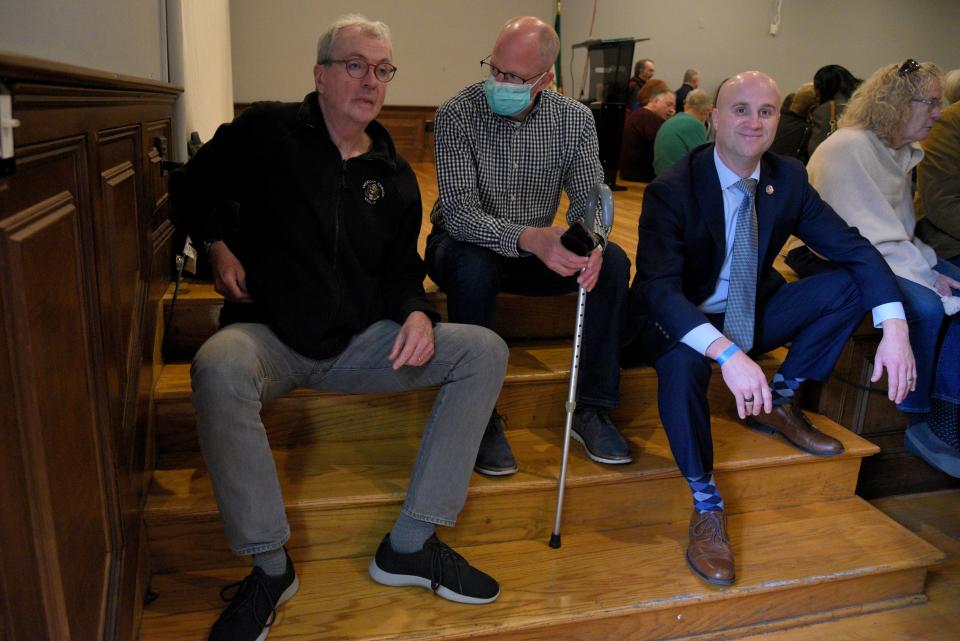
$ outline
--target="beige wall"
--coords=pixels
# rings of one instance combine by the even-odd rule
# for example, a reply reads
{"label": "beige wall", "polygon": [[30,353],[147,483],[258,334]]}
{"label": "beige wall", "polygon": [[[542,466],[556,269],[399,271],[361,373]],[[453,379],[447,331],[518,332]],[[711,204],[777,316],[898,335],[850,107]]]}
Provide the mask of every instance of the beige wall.
{"label": "beige wall", "polygon": [[[817,68],[827,64],[841,64],[863,79],[881,65],[913,57],[919,60],[932,60],[947,69],[960,67],[960,0],[783,0],[779,33],[775,38],[767,34],[776,0],[672,0],[668,2],[639,2],[635,0],[599,0],[593,38],[651,37],[650,42],[638,43],[634,59],[654,58],[658,77],[679,88],[685,68],[692,67],[701,70],[703,88],[712,92],[723,78],[745,69],[758,69],[772,74],[785,94],[812,78]],[[562,39],[565,45],[587,38],[593,3],[589,0],[564,0]],[[573,64],[579,94],[584,55],[580,49]],[[563,62],[568,65],[570,49],[565,48]]]}
{"label": "beige wall", "polygon": [[[825,64],[842,64],[863,78],[879,65],[909,57],[934,60],[946,68],[960,67],[960,48],[957,44],[960,0],[784,0],[779,34],[774,38],[767,34],[775,0],[673,0],[666,2],[630,0],[598,0],[594,37],[606,38],[651,36],[651,41],[637,45],[636,59],[649,56],[656,60],[659,76],[678,87],[687,66],[702,70],[704,88],[711,91],[727,75],[749,68],[759,68],[772,74],[786,92],[811,79],[816,69]],[[353,9],[387,22],[393,30],[396,62],[400,70],[388,93],[388,104],[435,105],[477,77],[477,60],[488,52],[499,26],[512,16],[529,12],[552,22],[556,5],[553,0],[351,0],[273,0],[231,0],[234,87],[237,100],[298,99],[312,87],[311,68],[317,34],[334,18]],[[570,44],[587,39],[594,0],[563,0],[562,42],[565,85],[575,80],[578,92],[585,54],[579,49],[570,73]]]}
{"label": "beige wall", "polygon": [[156,80],[165,80],[165,47],[163,42],[164,0],[0,0],[0,49],[49,60]]}
{"label": "beige wall", "polygon": [[298,100],[313,89],[312,71],[318,35],[336,18],[346,13],[357,12],[386,23],[391,27],[397,73],[387,92],[387,103],[401,105],[436,105],[469,83],[480,79],[479,61],[489,53],[499,28],[513,16],[526,14],[537,15],[553,23],[556,0],[328,0],[318,1],[296,0],[231,0],[234,89],[237,102],[246,102],[265,99]]}

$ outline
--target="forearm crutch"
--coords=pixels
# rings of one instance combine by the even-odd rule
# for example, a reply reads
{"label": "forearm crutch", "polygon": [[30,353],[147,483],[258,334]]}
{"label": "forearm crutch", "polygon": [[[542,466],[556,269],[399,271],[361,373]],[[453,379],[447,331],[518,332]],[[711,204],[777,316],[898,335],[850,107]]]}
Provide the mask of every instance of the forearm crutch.
{"label": "forearm crutch", "polygon": [[[565,405],[566,413],[555,522],[549,543],[550,548],[559,548],[561,544],[560,530],[565,487],[567,465],[573,419],[576,406],[576,396],[587,292],[581,285],[578,292],[576,320],[567,399]],[[588,196],[583,219],[585,225],[593,232],[599,206],[600,223],[609,230],[613,227],[614,210],[612,192],[606,184],[597,184],[591,190]]]}

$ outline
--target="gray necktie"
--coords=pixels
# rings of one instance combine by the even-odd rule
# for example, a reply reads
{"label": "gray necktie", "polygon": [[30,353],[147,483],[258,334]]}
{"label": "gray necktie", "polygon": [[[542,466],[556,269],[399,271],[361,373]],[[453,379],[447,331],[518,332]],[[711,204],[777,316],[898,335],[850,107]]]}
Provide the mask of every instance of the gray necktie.
{"label": "gray necktie", "polygon": [[758,246],[757,222],[754,201],[757,180],[750,178],[744,178],[734,186],[745,195],[738,209],[729,280],[729,288],[723,330],[723,334],[738,345],[745,353],[752,348],[754,335]]}

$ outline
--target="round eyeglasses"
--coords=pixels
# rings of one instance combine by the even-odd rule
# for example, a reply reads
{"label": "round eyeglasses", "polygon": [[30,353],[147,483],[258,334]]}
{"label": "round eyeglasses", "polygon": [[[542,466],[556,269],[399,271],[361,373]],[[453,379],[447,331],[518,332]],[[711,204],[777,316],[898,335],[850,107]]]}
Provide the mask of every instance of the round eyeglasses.
{"label": "round eyeglasses", "polygon": [[373,69],[374,76],[381,82],[386,83],[392,80],[397,70],[397,67],[389,63],[382,62],[378,63],[370,63],[361,58],[335,59],[324,60],[321,64],[341,63],[344,64],[347,74],[356,79],[361,79],[367,76],[369,70]]}

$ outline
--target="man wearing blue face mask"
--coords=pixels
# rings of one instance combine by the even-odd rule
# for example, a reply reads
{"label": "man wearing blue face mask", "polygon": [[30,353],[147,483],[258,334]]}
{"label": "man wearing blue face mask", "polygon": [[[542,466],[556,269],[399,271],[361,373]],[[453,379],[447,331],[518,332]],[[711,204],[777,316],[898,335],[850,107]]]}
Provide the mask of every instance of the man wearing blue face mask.
{"label": "man wearing blue face mask", "polygon": [[[595,123],[588,107],[546,88],[554,77],[550,70],[559,50],[559,37],[549,25],[534,16],[513,19],[502,28],[491,54],[481,62],[485,79],[467,87],[439,107],[434,124],[439,197],[430,216],[434,227],[425,249],[428,274],[447,294],[449,320],[493,328],[496,297],[500,291],[533,296],[562,294],[583,285],[588,292],[574,435],[594,461],[610,464],[630,463],[630,448],[606,413],[619,401],[619,342],[624,319],[630,262],[621,248],[605,239],[609,230],[601,229],[605,244],[584,258],[563,248],[559,239],[566,227],[553,225],[563,190],[569,197],[568,224],[582,219],[589,189],[602,180]],[[505,436],[502,417],[494,409],[478,454],[475,471],[492,476],[513,474],[518,468]]]}

